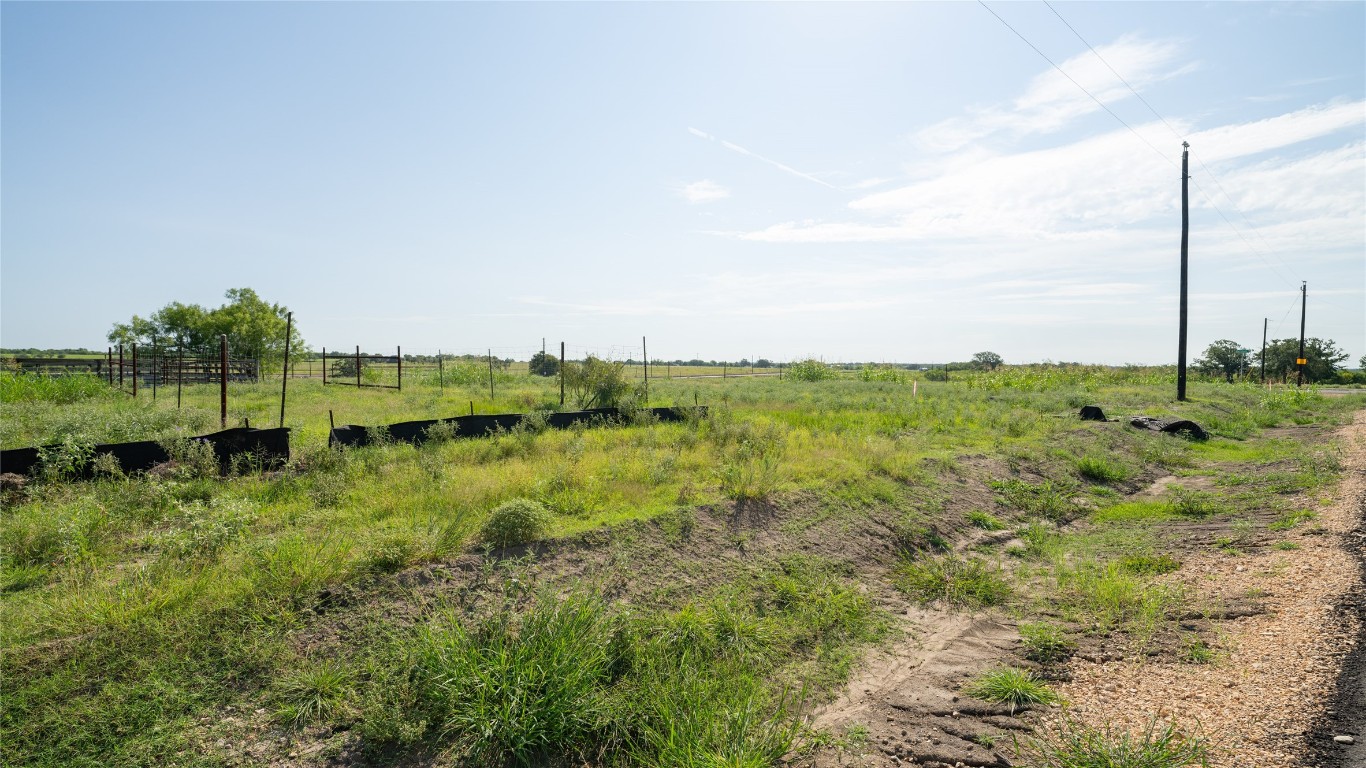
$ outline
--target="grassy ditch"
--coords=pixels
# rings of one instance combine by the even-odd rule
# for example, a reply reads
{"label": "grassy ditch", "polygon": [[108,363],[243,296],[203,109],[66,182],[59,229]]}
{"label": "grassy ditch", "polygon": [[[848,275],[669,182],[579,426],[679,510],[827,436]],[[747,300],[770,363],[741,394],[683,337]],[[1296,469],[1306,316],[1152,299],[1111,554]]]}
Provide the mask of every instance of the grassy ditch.
{"label": "grassy ditch", "polygon": [[[712,416],[687,423],[516,430],[487,438],[329,450],[324,440],[329,409],[347,423],[375,424],[466,412],[475,387],[405,387],[403,394],[291,382],[289,420],[297,435],[289,469],[222,476],[189,459],[153,476],[125,477],[108,467],[95,482],[71,483],[52,471],[6,498],[0,521],[0,674],[6,682],[0,762],[16,765],[217,765],[272,739],[341,739],[319,754],[356,764],[389,764],[438,755],[472,764],[765,765],[815,739],[804,729],[810,704],[833,695],[865,648],[892,634],[875,596],[895,588],[939,606],[1014,611],[1039,624],[1030,646],[1041,658],[1062,659],[1081,638],[1112,634],[1140,647],[1151,643],[1182,596],[1161,581],[1180,561],[1163,526],[1191,521],[1251,519],[1265,535],[1288,536],[1315,524],[1296,498],[1331,480],[1332,452],[1259,431],[1279,424],[1340,424],[1362,399],[1278,398],[1251,387],[1196,384],[1192,404],[1174,404],[1167,387],[1098,373],[1075,379],[1011,378],[918,383],[914,396],[909,380],[740,379],[651,382],[652,405],[710,403]],[[163,391],[158,402],[97,394],[5,398],[0,407],[4,443],[162,438],[216,427],[216,392],[190,387],[179,410]],[[1179,415],[1200,421],[1217,436],[1206,445],[1073,417],[1086,402],[1103,402],[1107,411]],[[553,403],[553,383],[528,377],[475,404],[480,412],[526,410]],[[277,384],[232,386],[233,416],[264,426],[278,413]],[[1210,490],[1140,499],[1134,494],[1168,472],[1202,480]],[[522,553],[536,566],[499,566]],[[596,562],[597,582],[577,562]]]}

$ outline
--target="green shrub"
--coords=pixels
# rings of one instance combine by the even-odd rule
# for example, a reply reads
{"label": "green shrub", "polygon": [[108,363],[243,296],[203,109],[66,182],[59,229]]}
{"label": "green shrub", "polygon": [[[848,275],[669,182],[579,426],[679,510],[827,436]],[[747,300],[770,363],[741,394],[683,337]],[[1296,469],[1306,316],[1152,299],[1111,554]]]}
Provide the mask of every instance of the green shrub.
{"label": "green shrub", "polygon": [[1002,667],[990,671],[974,679],[964,688],[964,692],[973,697],[992,703],[1007,704],[1012,713],[1019,708],[1035,705],[1045,705],[1060,702],[1059,696],[1029,671],[1007,667]]}
{"label": "green shrub", "polygon": [[486,543],[499,548],[535,541],[545,537],[549,531],[552,523],[552,517],[544,505],[531,499],[519,498],[504,503],[490,512],[480,531],[480,539]]}
{"label": "green shrub", "polygon": [[1011,597],[1012,589],[1000,567],[992,567],[979,559],[949,556],[925,561],[907,561],[898,568],[894,577],[895,587],[924,603],[939,601],[966,608],[981,608],[1003,604]]}
{"label": "green shrub", "polygon": [[837,371],[822,361],[815,358],[808,358],[791,364],[786,371],[786,377],[799,381],[820,381],[833,379],[838,377]]}

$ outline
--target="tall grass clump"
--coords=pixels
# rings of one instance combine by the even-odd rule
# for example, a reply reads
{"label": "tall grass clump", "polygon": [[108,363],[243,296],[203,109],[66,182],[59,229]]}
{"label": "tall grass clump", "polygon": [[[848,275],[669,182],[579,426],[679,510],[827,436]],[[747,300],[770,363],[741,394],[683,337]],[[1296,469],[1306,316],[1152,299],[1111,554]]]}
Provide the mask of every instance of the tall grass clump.
{"label": "tall grass clump", "polygon": [[967,694],[987,702],[1008,705],[1012,714],[1018,709],[1036,705],[1046,705],[1060,702],[1060,697],[1044,683],[1036,678],[1030,671],[1007,667],[1002,667],[987,672],[972,680],[964,689]]}
{"label": "tall grass clump", "polygon": [[1209,749],[1205,738],[1184,734],[1171,723],[1158,727],[1154,719],[1141,734],[1134,734],[1110,727],[1098,728],[1066,718],[1054,732],[1023,745],[1027,764],[1041,768],[1186,768],[1193,765],[1208,766]]}
{"label": "tall grass clump", "polygon": [[609,715],[604,690],[611,677],[614,658],[612,651],[617,624],[601,600],[579,593],[564,597],[544,596],[519,615],[507,604],[487,618],[465,619],[449,612],[419,636],[416,657],[418,687],[424,708],[438,730],[455,743],[459,752],[475,764],[532,766],[585,749],[606,724]]}
{"label": "tall grass clump", "polygon": [[24,403],[43,402],[59,404],[67,404],[91,398],[112,398],[120,393],[107,385],[105,380],[93,374],[77,374],[57,376],[0,372],[0,403]]}
{"label": "tall grass clump", "polygon": [[993,567],[978,558],[950,556],[933,559],[907,561],[898,568],[894,577],[894,585],[903,592],[925,603],[941,601],[951,605],[973,609],[1003,604],[1011,597],[1012,589],[1000,567]]}
{"label": "tall grass clump", "polygon": [[1084,479],[1099,483],[1116,483],[1129,479],[1133,473],[1132,469],[1120,463],[1105,457],[1092,455],[1087,455],[1077,459],[1076,466],[1079,473]]}

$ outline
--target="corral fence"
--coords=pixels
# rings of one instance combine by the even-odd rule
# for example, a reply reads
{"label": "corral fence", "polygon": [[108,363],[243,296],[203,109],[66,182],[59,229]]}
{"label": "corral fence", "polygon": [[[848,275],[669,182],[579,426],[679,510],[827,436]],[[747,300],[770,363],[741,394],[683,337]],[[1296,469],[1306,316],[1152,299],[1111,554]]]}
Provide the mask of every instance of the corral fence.
{"label": "corral fence", "polygon": [[[402,391],[404,361],[400,347],[396,347],[395,355],[363,353],[358,345],[354,352],[340,353],[334,351],[330,353],[326,347],[322,348],[320,367],[323,384],[394,389]],[[294,370],[292,377],[298,377],[299,364],[290,365]]]}
{"label": "corral fence", "polygon": [[261,371],[260,359],[248,357],[228,357],[223,348],[178,346],[164,347],[157,345],[150,348],[133,344],[126,349],[122,346],[108,348],[102,368],[108,384],[136,396],[139,388],[150,389],[154,398],[159,387],[188,384],[210,384],[228,382],[259,382]]}

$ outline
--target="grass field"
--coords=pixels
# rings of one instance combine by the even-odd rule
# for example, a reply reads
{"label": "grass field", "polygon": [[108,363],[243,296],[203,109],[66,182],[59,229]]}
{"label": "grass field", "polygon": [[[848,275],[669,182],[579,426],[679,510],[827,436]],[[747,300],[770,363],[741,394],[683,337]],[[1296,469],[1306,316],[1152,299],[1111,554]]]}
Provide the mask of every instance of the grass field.
{"label": "grass field", "polygon": [[[1190,403],[1175,403],[1167,371],[1039,368],[961,375],[946,383],[912,379],[651,379],[649,405],[710,405],[707,419],[552,431],[518,430],[486,438],[328,450],[327,423],[373,425],[423,418],[558,408],[557,381],[500,371],[490,400],[485,379],[438,387],[420,372],[398,392],[290,380],[286,424],[295,430],[289,470],[219,478],[189,452],[159,475],[65,482],[59,465],[7,498],[0,519],[0,652],[5,691],[0,763],[19,766],[268,765],[772,765],[785,755],[815,753],[848,736],[812,730],[808,711],[836,693],[866,651],[907,631],[887,607],[898,599],[948,612],[994,610],[1026,622],[1023,652],[1045,660],[1101,640],[1122,653],[1174,653],[1169,623],[1185,597],[1162,584],[1184,547],[1164,526],[1190,519],[1227,525],[1227,547],[1248,546],[1253,525],[1311,526],[1313,513],[1290,502],[1337,477],[1332,444],[1285,435],[1287,426],[1315,435],[1350,418],[1366,397],[1207,383],[1192,384]],[[133,398],[98,387],[8,381],[0,387],[0,442],[7,446],[177,437],[218,428],[217,387],[187,387],[176,410],[174,388]],[[1113,416],[1174,414],[1200,422],[1214,437],[1205,443],[1074,418],[1079,406],[1094,403]],[[273,427],[279,418],[280,381],[230,386],[230,422]],[[1136,495],[1161,474],[1204,478],[1208,492]],[[1008,702],[1032,702],[1032,678],[973,683]]]}

